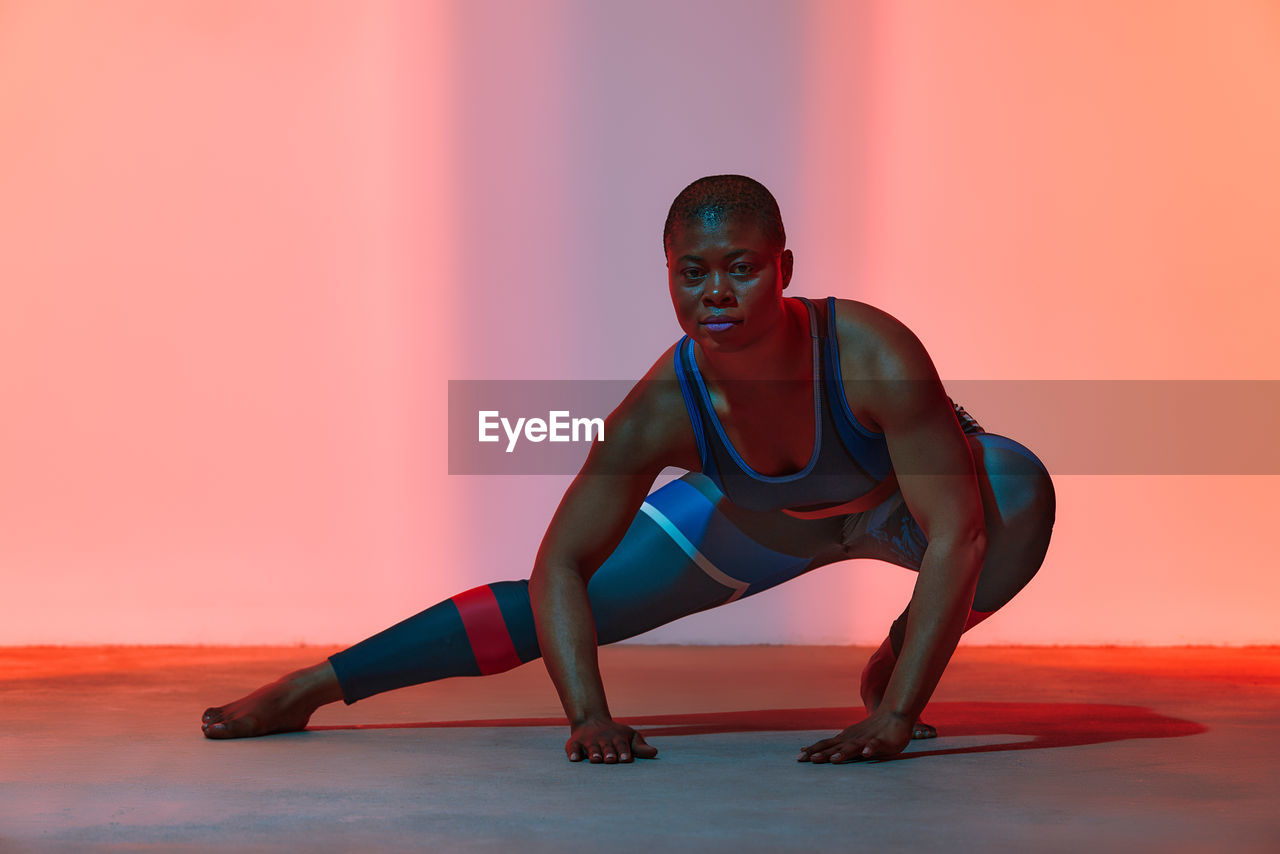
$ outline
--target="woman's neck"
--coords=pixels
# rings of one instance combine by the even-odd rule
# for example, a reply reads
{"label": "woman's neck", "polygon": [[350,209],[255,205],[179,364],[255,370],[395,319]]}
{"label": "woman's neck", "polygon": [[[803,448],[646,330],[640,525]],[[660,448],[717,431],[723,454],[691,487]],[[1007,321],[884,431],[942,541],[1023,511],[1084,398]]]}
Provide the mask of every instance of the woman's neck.
{"label": "woman's neck", "polygon": [[712,352],[699,348],[701,369],[705,377],[715,382],[746,380],[798,380],[811,378],[812,353],[808,311],[800,299],[784,298],[785,320],[761,340],[742,350],[727,352]]}

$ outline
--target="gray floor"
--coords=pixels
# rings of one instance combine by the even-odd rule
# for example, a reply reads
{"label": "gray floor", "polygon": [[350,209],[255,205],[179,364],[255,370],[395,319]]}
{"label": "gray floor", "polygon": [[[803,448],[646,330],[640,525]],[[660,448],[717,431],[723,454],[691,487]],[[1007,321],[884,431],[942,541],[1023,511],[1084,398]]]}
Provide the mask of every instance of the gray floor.
{"label": "gray floor", "polygon": [[570,765],[561,752],[565,728],[544,723],[559,712],[555,696],[539,663],[496,677],[447,681],[319,711],[308,732],[231,742],[207,741],[198,732],[199,712],[332,651],[318,648],[0,648],[0,851],[129,850],[746,851],[943,850],[952,851],[1280,851],[1280,701],[1280,649],[961,648],[924,718],[939,727],[940,739],[916,743],[899,760],[820,767],[793,761],[799,747],[851,723],[857,675],[869,649],[832,647],[628,647],[601,651],[615,714],[642,725],[661,757],[627,766]]}

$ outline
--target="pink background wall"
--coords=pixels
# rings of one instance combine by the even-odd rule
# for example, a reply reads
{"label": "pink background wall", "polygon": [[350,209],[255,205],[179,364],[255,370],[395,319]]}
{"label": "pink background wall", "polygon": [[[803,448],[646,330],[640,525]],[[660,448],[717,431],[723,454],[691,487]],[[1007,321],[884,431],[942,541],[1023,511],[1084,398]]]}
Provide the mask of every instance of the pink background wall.
{"label": "pink background wall", "polygon": [[[689,180],[715,171],[754,174],[778,194],[798,264],[793,293],[863,298],[907,322],[929,347],[944,379],[1266,379],[1280,377],[1274,322],[1280,311],[1280,7],[1270,2],[687,2],[43,2],[0,3],[0,643],[348,643],[470,585],[523,576],[568,477],[448,477],[443,414],[448,379],[636,378],[675,337],[658,238],[669,200]],[[1041,574],[1006,610],[965,637],[971,643],[1280,643],[1280,573],[1273,546],[1276,476],[1059,475],[1056,538]],[[908,596],[913,576],[897,567],[854,561],[645,636],[654,641],[877,642]],[[1211,412],[1187,413],[1202,422],[1205,454],[1233,435]],[[591,319],[602,306],[625,308],[634,324],[602,328]]]}

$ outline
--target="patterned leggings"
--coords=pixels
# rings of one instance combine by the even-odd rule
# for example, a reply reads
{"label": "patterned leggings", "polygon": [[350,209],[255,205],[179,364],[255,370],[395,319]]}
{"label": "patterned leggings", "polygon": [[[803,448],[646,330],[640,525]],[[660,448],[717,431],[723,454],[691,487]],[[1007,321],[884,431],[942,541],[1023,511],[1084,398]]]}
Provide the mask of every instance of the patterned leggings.
{"label": "patterned leggings", "polygon": [[[851,558],[874,558],[918,570],[928,541],[898,492],[864,513],[805,521],[780,513],[756,513],[733,506],[707,477],[693,472],[652,492],[613,553],[590,579],[588,591],[600,644],[632,637],[685,616],[755,594],[823,565]],[[329,658],[348,704],[377,693],[447,677],[499,673],[540,657],[526,580],[493,582],[449,598]],[[1046,468],[1030,450],[1009,438],[985,432],[973,421],[963,422],[979,475],[989,544],[966,629],[1006,604],[1037,572],[1047,550],[1055,514],[1054,489]],[[895,653],[900,652],[906,625],[906,610],[888,633]]]}

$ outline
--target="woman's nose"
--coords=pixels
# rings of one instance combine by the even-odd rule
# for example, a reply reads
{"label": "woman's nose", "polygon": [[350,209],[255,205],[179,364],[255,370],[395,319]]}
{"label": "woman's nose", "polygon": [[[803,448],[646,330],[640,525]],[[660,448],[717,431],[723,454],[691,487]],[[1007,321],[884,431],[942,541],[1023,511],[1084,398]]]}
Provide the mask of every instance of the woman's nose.
{"label": "woman's nose", "polygon": [[709,274],[704,292],[704,298],[713,303],[718,305],[732,300],[735,296],[733,291],[732,284],[725,275],[719,272],[713,272]]}

